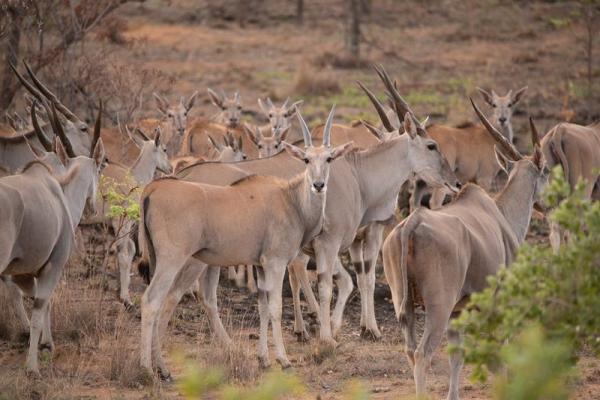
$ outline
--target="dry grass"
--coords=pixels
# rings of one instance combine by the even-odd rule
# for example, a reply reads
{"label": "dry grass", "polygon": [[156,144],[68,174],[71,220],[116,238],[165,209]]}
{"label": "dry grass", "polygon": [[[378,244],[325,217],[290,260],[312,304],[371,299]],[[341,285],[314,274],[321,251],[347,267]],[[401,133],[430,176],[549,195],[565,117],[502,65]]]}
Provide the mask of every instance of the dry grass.
{"label": "dry grass", "polygon": [[323,96],[338,93],[342,90],[338,79],[332,70],[328,69],[318,69],[304,64],[298,71],[295,77],[292,91],[295,95],[312,96]]}
{"label": "dry grass", "polygon": [[207,338],[203,341],[199,340],[197,356],[197,360],[202,368],[219,368],[227,381],[244,384],[255,382],[261,375],[262,371],[258,364],[256,353],[257,345],[255,329],[257,315],[253,309],[239,315],[233,308],[225,304],[220,307],[222,320],[226,330],[231,336],[233,342],[231,348],[227,349],[213,338],[206,318],[203,312],[200,319],[202,327],[200,331],[205,333]]}
{"label": "dry grass", "polygon": [[0,314],[0,340],[14,341],[18,339],[17,337],[19,333],[19,323],[14,310],[11,305],[12,304],[8,296],[8,292],[5,284],[0,280],[0,309],[5,311]]}

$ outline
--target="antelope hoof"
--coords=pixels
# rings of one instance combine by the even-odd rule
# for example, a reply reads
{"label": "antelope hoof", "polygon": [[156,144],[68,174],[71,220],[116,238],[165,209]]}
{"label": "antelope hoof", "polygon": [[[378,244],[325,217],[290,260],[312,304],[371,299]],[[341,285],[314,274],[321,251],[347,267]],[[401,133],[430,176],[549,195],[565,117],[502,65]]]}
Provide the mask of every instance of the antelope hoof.
{"label": "antelope hoof", "polygon": [[126,300],[122,300],[122,302],[124,306],[126,311],[132,311],[135,309],[135,305],[128,299],[124,299]]}
{"label": "antelope hoof", "polygon": [[163,382],[168,383],[173,382],[171,374],[167,369],[160,369],[159,367],[158,372],[159,377]]}
{"label": "antelope hoof", "polygon": [[307,330],[305,329],[302,331],[294,332],[294,334],[296,337],[298,342],[303,343],[309,342],[311,338],[311,337]]}
{"label": "antelope hoof", "polygon": [[319,355],[323,358],[325,358],[333,354],[338,346],[338,344],[335,340],[331,339],[326,340],[320,339],[317,351]]}
{"label": "antelope hoof", "polygon": [[361,331],[360,336],[363,340],[373,341],[373,342],[381,340],[382,336],[380,332],[375,330],[369,329],[365,327],[361,327]]}
{"label": "antelope hoof", "polygon": [[47,343],[40,343],[38,348],[39,348],[40,351],[46,351],[52,354],[53,352],[54,354],[55,345],[51,342]]}
{"label": "antelope hoof", "polygon": [[290,362],[287,358],[278,358],[277,361],[280,365],[283,371],[284,370],[288,370],[292,368],[292,366]]}
{"label": "antelope hoof", "polygon": [[37,366],[34,368],[27,367],[26,372],[27,377],[28,377],[35,380],[41,379],[41,375]]}
{"label": "antelope hoof", "polygon": [[268,358],[264,356],[260,356],[258,357],[259,367],[262,369],[269,369],[271,366],[271,364]]}

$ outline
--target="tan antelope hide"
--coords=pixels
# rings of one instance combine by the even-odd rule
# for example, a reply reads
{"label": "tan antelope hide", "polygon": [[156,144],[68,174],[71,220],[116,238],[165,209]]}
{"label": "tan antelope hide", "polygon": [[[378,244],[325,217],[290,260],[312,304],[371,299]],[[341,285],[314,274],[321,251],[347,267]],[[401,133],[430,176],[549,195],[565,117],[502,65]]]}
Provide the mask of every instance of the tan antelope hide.
{"label": "tan antelope hide", "polygon": [[[164,309],[163,305],[170,292],[191,286],[186,268],[197,278],[205,265],[259,265],[258,274],[260,327],[259,358],[264,367],[269,364],[267,343],[268,325],[272,325],[277,360],[284,369],[291,366],[286,354],[281,329],[281,291],[285,268],[296,256],[323,228],[323,218],[330,168],[334,160],[346,154],[352,147],[351,143],[331,148],[328,134],[335,111],[332,107],[322,146],[312,146],[309,129],[298,113],[305,140],[305,150],[285,143],[286,151],[302,168],[299,174],[287,180],[272,177],[248,176],[230,186],[214,186],[169,179],[156,181],[146,187],[142,196],[142,228],[140,232],[140,243],[150,261],[150,267],[155,273],[142,299],[141,367],[147,370],[151,370],[153,357],[162,376],[169,377],[160,352],[160,337],[173,310],[170,306]],[[185,268],[191,256],[203,264]],[[161,311],[166,318],[160,318]]]}
{"label": "tan antelope hide", "polygon": [[[454,201],[438,210],[419,208],[393,230],[383,244],[383,255],[385,275],[391,289],[394,307],[404,333],[406,344],[406,353],[413,368],[417,396],[426,396],[426,371],[446,330],[450,344],[457,344],[459,339],[458,333],[448,328],[448,323],[453,311],[460,309],[472,293],[483,290],[487,285],[486,277],[495,274],[502,265],[510,265],[520,244],[524,241],[529,224],[535,199],[547,182],[548,175],[539,146],[535,145],[533,157],[523,157],[509,141],[489,123],[473,103],[474,108],[501,150],[510,158],[516,161],[503,190],[493,198],[477,185],[467,183]],[[462,360],[458,352],[450,355],[451,372],[448,399],[458,400],[458,383]],[[422,303],[426,309],[425,330],[418,346],[415,335],[414,302]],[[532,136],[535,131],[532,123]]]}
{"label": "tan antelope hide", "polygon": [[[541,148],[549,168],[561,164],[566,180],[573,189],[580,178],[586,180],[585,195],[588,199],[600,200],[600,122],[588,126],[583,126],[570,123],[561,123],[552,128],[541,140]],[[551,221],[550,243],[555,251],[559,249],[563,233],[558,224]]]}
{"label": "tan antelope hide", "polygon": [[[58,176],[46,162],[35,160],[26,165],[21,173],[5,177],[0,179],[0,197],[3,205],[0,209],[0,218],[3,222],[3,228],[0,237],[0,276],[7,277],[24,292],[34,298],[30,331],[30,342],[26,365],[29,371],[39,373],[37,356],[39,344],[52,350],[53,344],[50,329],[50,309],[49,300],[62,272],[64,266],[69,256],[75,228],[79,222],[87,201],[93,202],[95,198],[99,173],[104,156],[102,140],[98,139],[93,148],[92,157],[82,156],[71,158],[60,145],[58,153],[66,172]],[[64,132],[54,132],[64,140]],[[16,293],[18,298],[20,304],[20,293]],[[99,125],[95,132],[100,133]]]}
{"label": "tan antelope hide", "polygon": [[136,129],[132,134],[128,129],[127,134],[139,149],[140,153],[137,159],[131,167],[117,163],[109,162],[102,172],[102,184],[100,190],[101,195],[105,199],[100,218],[102,221],[108,218],[117,239],[114,244],[117,255],[117,263],[119,268],[120,284],[119,298],[128,307],[132,306],[129,290],[131,267],[135,254],[135,244],[131,236],[135,223],[132,219],[110,218],[107,215],[110,205],[107,199],[108,193],[113,190],[122,195],[129,198],[139,200],[139,195],[145,185],[152,181],[157,170],[168,175],[172,172],[167,153],[167,148],[162,142],[162,135],[159,126],[152,140],[140,130]]}

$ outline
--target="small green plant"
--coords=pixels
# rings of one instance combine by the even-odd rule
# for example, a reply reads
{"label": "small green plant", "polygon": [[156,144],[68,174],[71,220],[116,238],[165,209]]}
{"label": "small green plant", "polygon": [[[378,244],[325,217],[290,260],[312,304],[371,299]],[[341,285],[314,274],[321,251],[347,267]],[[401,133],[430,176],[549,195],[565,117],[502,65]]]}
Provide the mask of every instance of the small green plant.
{"label": "small green plant", "polygon": [[282,372],[274,372],[267,374],[261,382],[256,387],[244,388],[224,383],[224,374],[216,369],[203,369],[191,364],[186,367],[188,368],[180,384],[180,388],[182,392],[187,399],[201,399],[209,393],[217,393],[216,399],[225,400],[275,400],[300,395],[304,389],[299,380],[295,375]]}
{"label": "small green plant", "polygon": [[538,325],[533,325],[520,334],[516,341],[503,348],[501,352],[501,359],[506,366],[506,373],[494,382],[494,399],[499,400],[567,400],[571,391],[569,385],[568,378],[573,375],[574,371],[571,358],[571,348],[568,342],[563,340],[550,340],[545,336],[542,328]]}
{"label": "small green plant", "polygon": [[555,17],[549,17],[548,20],[549,24],[553,27],[551,28],[558,30],[566,27],[570,25],[571,21],[569,18]]}
{"label": "small green plant", "polygon": [[101,188],[100,195],[107,203],[106,216],[113,218],[123,218],[138,221],[140,217],[139,197],[142,190],[132,183],[133,179],[129,177],[122,182],[118,182],[108,177],[101,177]]}
{"label": "small green plant", "polygon": [[471,297],[470,305],[453,324],[463,335],[462,351],[467,363],[474,365],[473,378],[484,381],[490,372],[494,373],[507,361],[502,351],[503,347],[520,336],[532,325],[539,325],[550,342],[563,344],[571,349],[569,361],[571,365],[576,362],[576,353],[584,347],[600,352],[600,319],[597,314],[600,306],[600,202],[592,202],[583,196],[584,183],[580,182],[572,191],[563,176],[561,168],[553,169],[553,179],[544,196],[546,204],[556,207],[550,217],[569,233],[569,239],[555,255],[548,245],[524,245],[511,267],[501,269],[497,275],[488,277],[489,288]]}

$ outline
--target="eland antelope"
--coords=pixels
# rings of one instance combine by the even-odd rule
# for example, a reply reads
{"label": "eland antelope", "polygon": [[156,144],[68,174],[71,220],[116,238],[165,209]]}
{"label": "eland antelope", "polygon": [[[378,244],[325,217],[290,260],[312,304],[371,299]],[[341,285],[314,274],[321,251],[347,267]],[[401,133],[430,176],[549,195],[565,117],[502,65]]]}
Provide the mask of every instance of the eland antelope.
{"label": "eland antelope", "polygon": [[[228,186],[215,186],[170,179],[156,181],[147,186],[142,195],[142,226],[139,230],[142,249],[150,260],[150,269],[156,271],[142,299],[141,367],[147,370],[152,370],[152,356],[163,378],[169,377],[161,355],[160,337],[174,307],[162,307],[173,288],[190,286],[190,274],[196,279],[207,265],[259,265],[258,274],[260,327],[259,358],[263,366],[269,365],[267,342],[268,326],[271,321],[277,360],[284,368],[291,366],[286,354],[281,328],[281,290],[286,267],[311,240],[322,231],[329,176],[335,160],[340,159],[352,149],[352,142],[332,148],[328,139],[334,111],[330,112],[322,146],[313,146],[309,130],[299,112],[298,116],[305,142],[304,150],[290,144],[284,144],[287,153],[303,168],[290,179],[285,180],[266,176],[246,176]],[[192,256],[202,264],[184,268]],[[176,304],[179,299],[166,304]]]}
{"label": "eland antelope", "polygon": [[[39,375],[38,360],[38,343],[43,347],[53,348],[50,324],[50,307],[49,300],[60,278],[63,268],[69,257],[71,246],[74,239],[74,230],[82,216],[86,203],[94,203],[98,182],[98,177],[104,158],[103,141],[99,138],[100,128],[97,124],[92,143],[92,150],[88,156],[71,157],[56,139],[58,156],[66,171],[62,174],[58,173],[44,161],[34,160],[28,163],[19,174],[7,176],[0,179],[0,196],[3,205],[0,209],[0,218],[3,222],[3,229],[0,235],[0,276],[10,278],[11,283],[34,299],[30,329],[30,341],[26,364],[27,370]],[[18,297],[18,302],[22,302],[20,293],[16,293]],[[72,147],[67,138],[66,148]],[[66,135],[54,132],[63,139]]]}
{"label": "eland antelope", "polygon": [[[502,265],[508,266],[514,260],[517,249],[525,239],[537,194],[544,188],[548,178],[548,170],[545,166],[533,120],[530,120],[534,147],[533,157],[523,157],[509,140],[488,122],[476,105],[471,101],[476,112],[502,151],[510,158],[515,161],[506,184],[502,191],[493,198],[477,185],[468,184],[463,188],[454,201],[438,210],[418,209],[394,229],[383,244],[384,271],[391,290],[394,307],[405,337],[407,356],[413,368],[417,396],[426,395],[426,371],[445,331],[450,344],[459,344],[459,334],[448,327],[452,312],[461,310],[471,294],[483,290],[487,285],[487,277],[496,273]],[[458,382],[462,361],[459,353],[450,354],[451,371],[448,400],[458,400]],[[425,329],[418,347],[416,346],[414,302],[422,303],[426,309]],[[498,157],[508,167],[511,163],[499,152]]]}
{"label": "eland antelope", "polygon": [[[229,131],[233,134],[236,139],[243,135],[243,131],[240,124],[242,111],[241,100],[239,93],[235,93],[233,98],[227,98],[224,92],[220,96],[209,87],[208,92],[212,102],[219,109],[218,113],[209,119],[203,118],[199,118],[193,121],[185,136],[182,151],[182,155],[191,155],[208,159],[215,159],[215,154],[208,140],[208,135],[224,135]],[[244,151],[249,157],[254,158],[256,154],[256,150],[248,143],[244,143]]]}
{"label": "eland antelope", "polygon": [[492,125],[497,128],[510,143],[514,142],[514,136],[512,124],[512,116],[517,105],[521,100],[528,88],[525,86],[515,92],[515,93],[511,90],[504,96],[500,96],[492,89],[491,93],[479,87],[477,89],[481,94],[488,105],[492,106],[492,115],[490,118]]}
{"label": "eland antelope", "polygon": [[[475,183],[488,192],[493,189],[496,178],[502,173],[502,169],[495,156],[494,146],[495,142],[489,135],[485,127],[479,124],[467,123],[454,127],[434,124],[428,127],[428,134],[438,142],[442,152],[455,172],[458,178],[463,184],[468,182]],[[513,93],[511,89],[505,96],[500,96],[494,91],[489,92],[481,88],[477,88],[485,100],[492,108],[492,113],[488,120],[513,144],[514,138],[512,123],[512,115],[528,87],[524,87]],[[433,190],[429,203],[430,208],[435,209],[441,207],[449,191],[442,189]]]}
{"label": "eland antelope", "polygon": [[[133,194],[137,202],[141,189],[153,179],[157,170],[168,175],[173,171],[167,155],[167,148],[162,142],[162,134],[158,126],[152,140],[138,128],[132,133],[127,129],[127,134],[140,151],[138,158],[131,167],[110,161],[103,171],[100,192],[104,199],[112,189],[127,197]],[[128,219],[110,218],[110,223],[116,237],[114,245],[117,253],[117,263],[119,268],[120,284],[119,298],[128,307],[132,305],[129,291],[131,267],[136,251],[136,247],[131,234],[134,229],[135,221]],[[107,212],[110,206],[106,201],[101,212]],[[102,215],[100,220],[106,220],[106,216]]]}
{"label": "eland antelope", "polygon": [[[565,177],[571,188],[575,187],[579,179],[584,179],[586,183],[584,195],[589,199],[600,200],[600,121],[587,126],[568,123],[561,123],[552,128],[541,140],[541,149],[549,168],[561,165]],[[558,224],[550,220],[550,242],[554,251],[558,251],[563,234]]]}

